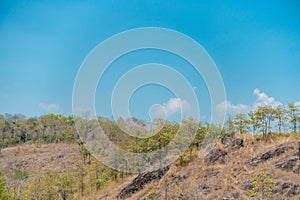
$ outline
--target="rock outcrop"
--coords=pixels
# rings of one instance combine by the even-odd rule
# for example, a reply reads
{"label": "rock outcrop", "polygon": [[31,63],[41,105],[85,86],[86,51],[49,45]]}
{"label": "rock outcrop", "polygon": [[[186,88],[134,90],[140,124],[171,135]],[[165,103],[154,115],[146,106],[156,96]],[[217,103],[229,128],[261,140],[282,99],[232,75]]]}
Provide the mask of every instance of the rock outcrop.
{"label": "rock outcrop", "polygon": [[233,191],[235,192],[229,192],[225,194],[223,194],[225,195],[218,200],[234,200],[239,199],[239,192]]}
{"label": "rock outcrop", "polygon": [[229,148],[231,150],[238,149],[244,146],[244,142],[243,139],[233,137],[236,135],[233,133],[231,134],[226,134],[222,137],[221,142],[225,148]]}
{"label": "rock outcrop", "polygon": [[273,191],[273,195],[274,194],[278,193],[286,197],[292,197],[300,194],[300,184],[298,183],[294,184],[296,183],[286,182],[278,182],[277,185],[277,189]]}
{"label": "rock outcrop", "polygon": [[147,172],[139,174],[131,183],[121,190],[122,191],[118,194],[118,198],[120,199],[124,199],[130,196],[140,190],[144,188],[144,186],[152,181],[161,179],[169,169],[169,167],[164,167],[164,168],[156,170],[151,172]]}
{"label": "rock outcrop", "polygon": [[280,168],[287,171],[292,171],[293,169],[296,165],[299,159],[300,158],[295,156],[293,157],[292,157],[286,160],[276,163],[275,166],[278,168]]}
{"label": "rock outcrop", "polygon": [[206,164],[210,165],[211,164],[215,164],[216,162],[223,163],[221,164],[225,163],[225,159],[227,154],[228,153],[218,148],[217,149],[213,149],[212,152],[211,150],[205,159]]}
{"label": "rock outcrop", "polygon": [[243,139],[237,138],[238,139],[233,139],[231,142],[230,149],[234,150],[232,149],[238,149],[243,147],[244,146],[244,142]]}
{"label": "rock outcrop", "polygon": [[256,166],[261,163],[266,161],[274,157],[279,156],[292,149],[294,149],[294,147],[292,145],[288,144],[284,144],[280,145],[273,150],[269,151],[266,152],[248,161],[248,164],[252,166]]}

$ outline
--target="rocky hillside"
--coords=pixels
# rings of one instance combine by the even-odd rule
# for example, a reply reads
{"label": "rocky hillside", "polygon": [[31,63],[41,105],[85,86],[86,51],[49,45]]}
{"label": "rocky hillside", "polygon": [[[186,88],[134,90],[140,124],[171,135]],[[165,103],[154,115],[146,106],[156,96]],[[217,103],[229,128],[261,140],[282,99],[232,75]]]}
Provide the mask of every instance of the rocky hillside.
{"label": "rocky hillside", "polygon": [[[66,189],[69,193],[66,199],[81,199],[85,200],[106,199],[131,199],[135,200],[162,199],[255,199],[263,198],[268,199],[300,199],[300,140],[292,135],[276,136],[266,142],[259,137],[248,135],[242,135],[236,136],[226,135],[222,140],[206,149],[200,151],[194,150],[192,154],[188,152],[183,162],[177,161],[168,167],[152,172],[135,175],[127,175],[122,178],[120,174],[96,165],[94,161],[82,165],[83,159],[77,143],[65,143],[33,145],[27,144],[1,149],[0,165],[9,189],[19,196],[24,196],[23,189],[37,189],[35,195],[42,197],[50,194],[45,191],[55,188],[55,183],[62,183],[57,176],[53,187],[47,188],[43,181],[50,182],[41,175],[50,170],[61,175],[62,180],[67,177],[75,183],[64,187],[73,189],[75,193]],[[97,179],[102,181],[98,189],[93,189],[94,180],[92,176],[98,171],[111,177],[117,177],[116,181],[107,179]],[[78,165],[84,167],[84,178],[81,185],[79,180],[81,173],[68,173],[72,169],[79,171]],[[63,194],[54,194],[50,199],[63,199]],[[38,181],[41,185],[35,185],[34,181]],[[80,195],[80,187],[85,187]],[[53,173],[50,177],[54,178]],[[104,180],[108,181],[104,184]]]}
{"label": "rocky hillside", "polygon": [[179,162],[175,163],[169,167],[153,172],[140,174],[135,177],[128,178],[125,182],[119,184],[106,190],[100,194],[85,199],[132,199],[136,200],[157,199],[240,199],[300,199],[300,142],[294,138],[281,136],[267,142],[256,137],[250,136],[245,136],[233,137],[229,135],[225,137],[212,148],[208,150],[199,151],[195,152],[193,160],[185,165],[180,164]]}

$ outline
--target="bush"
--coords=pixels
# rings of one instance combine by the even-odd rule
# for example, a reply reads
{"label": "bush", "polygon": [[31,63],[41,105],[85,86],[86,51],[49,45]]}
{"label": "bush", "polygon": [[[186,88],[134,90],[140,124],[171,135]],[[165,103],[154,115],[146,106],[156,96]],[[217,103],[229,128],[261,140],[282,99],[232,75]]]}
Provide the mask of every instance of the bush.
{"label": "bush", "polygon": [[2,175],[2,171],[0,171],[0,199],[10,199],[8,194],[7,192],[6,185],[6,181],[4,177]]}
{"label": "bush", "polygon": [[259,172],[251,179],[252,181],[253,187],[249,192],[248,190],[248,195],[251,197],[257,197],[258,199],[262,199],[271,198],[273,194],[272,191],[277,187],[275,186],[276,180],[271,178],[264,172]]}

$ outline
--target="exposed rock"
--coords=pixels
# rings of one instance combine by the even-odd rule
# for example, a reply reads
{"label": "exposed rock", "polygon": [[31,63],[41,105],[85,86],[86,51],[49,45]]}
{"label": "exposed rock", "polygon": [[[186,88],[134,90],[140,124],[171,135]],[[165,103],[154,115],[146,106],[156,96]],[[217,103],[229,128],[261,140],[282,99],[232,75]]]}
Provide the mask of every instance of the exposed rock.
{"label": "exposed rock", "polygon": [[220,149],[215,149],[211,151],[210,151],[208,156],[205,158],[205,162],[208,164],[213,164],[217,162],[218,161],[220,163],[225,163],[225,157],[227,154],[228,153]]}
{"label": "exposed rock", "polygon": [[294,173],[296,174],[300,174],[300,163],[298,164],[297,164],[293,170]]}
{"label": "exposed rock", "polygon": [[224,146],[228,146],[230,143],[232,139],[235,135],[235,133],[230,133],[232,134],[226,134],[222,137],[221,142]]}
{"label": "exposed rock", "polygon": [[131,183],[121,190],[122,191],[118,194],[118,198],[123,199],[124,199],[130,196],[140,190],[144,188],[144,186],[154,180],[158,180],[162,178],[169,169],[169,167],[166,167],[164,168],[150,172],[142,173],[137,176]]}
{"label": "exposed rock", "polygon": [[224,196],[219,199],[220,200],[232,200],[239,199],[239,193],[235,191],[233,192],[229,192],[224,195]]}
{"label": "exposed rock", "polygon": [[294,184],[291,188],[288,193],[288,196],[294,196],[300,194],[300,184]]}
{"label": "exposed rock", "polygon": [[244,146],[244,142],[243,139],[238,138],[236,139],[234,138],[235,134],[233,133],[231,134],[226,134],[222,137],[221,142],[224,146],[225,148],[229,147],[231,150],[236,149],[238,149]]}
{"label": "exposed rock", "polygon": [[292,197],[300,194],[300,184],[296,184],[289,182],[280,182],[278,183],[277,184],[277,189],[272,192],[275,193],[280,193],[280,194],[285,196]]}
{"label": "exposed rock", "polygon": [[298,144],[298,152],[294,155],[300,157],[300,141]]}
{"label": "exposed rock", "polygon": [[209,171],[211,172],[207,172],[204,177],[205,178],[207,178],[218,177],[220,173],[220,171]]}
{"label": "exposed rock", "polygon": [[172,182],[176,183],[177,184],[178,184],[185,180],[186,178],[187,180],[187,176],[183,175],[185,176],[176,176],[172,175]]}
{"label": "exposed rock", "polygon": [[284,161],[279,162],[274,165],[278,168],[279,168],[289,171],[293,169],[293,167],[295,167],[297,163],[297,161],[300,159],[297,157],[293,157],[289,159]]}
{"label": "exposed rock", "polygon": [[233,139],[231,142],[230,148],[233,149],[238,149],[243,147],[244,146],[244,142],[243,139],[237,138],[238,139]]}
{"label": "exposed rock", "polygon": [[276,148],[275,149],[264,153],[248,161],[247,163],[252,166],[256,166],[260,163],[264,162],[274,157],[279,156],[284,153],[291,149],[293,149],[295,148],[291,145],[284,144],[280,145]]}
{"label": "exposed rock", "polygon": [[252,190],[253,189],[253,185],[251,180],[246,180],[243,185],[243,189],[247,191]]}
{"label": "exposed rock", "polygon": [[64,158],[64,155],[60,155],[56,158],[60,158],[58,159],[63,158]]}
{"label": "exposed rock", "polygon": [[200,183],[200,184],[197,189],[197,192],[198,194],[203,193],[201,194],[207,195],[210,191],[211,189],[209,185],[205,183]]}

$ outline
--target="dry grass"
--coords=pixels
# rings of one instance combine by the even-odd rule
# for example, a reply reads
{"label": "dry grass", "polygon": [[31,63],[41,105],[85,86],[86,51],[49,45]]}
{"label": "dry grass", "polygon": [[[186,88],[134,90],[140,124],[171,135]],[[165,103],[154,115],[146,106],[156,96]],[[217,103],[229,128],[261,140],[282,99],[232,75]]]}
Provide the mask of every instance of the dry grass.
{"label": "dry grass", "polygon": [[[167,199],[179,199],[184,196],[187,199],[217,199],[219,198],[228,192],[239,192],[239,199],[249,199],[247,192],[243,190],[245,181],[251,179],[258,171],[264,171],[277,180],[282,181],[289,181],[295,183],[300,183],[300,176],[296,175],[291,172],[287,172],[277,168],[273,165],[277,162],[296,154],[298,142],[293,137],[287,136],[282,137],[278,140],[278,136],[275,138],[267,142],[258,138],[257,136],[249,135],[241,135],[237,137],[244,139],[244,147],[237,150],[232,150],[224,149],[223,145],[219,143],[214,148],[221,148],[228,152],[227,162],[224,164],[216,164],[207,166],[203,159],[199,158],[188,164],[187,166],[181,167],[178,161],[171,165],[170,169],[164,177],[160,180],[149,184],[142,190],[133,195],[128,199],[137,200],[147,196],[150,199]],[[295,149],[275,158],[263,163],[256,167],[252,167],[246,164],[247,161],[265,152],[273,149],[284,143],[290,143],[295,145]],[[107,199],[115,199],[120,190],[115,189]],[[202,185],[208,185],[210,190],[208,193],[198,187]],[[207,177],[207,174],[218,171],[220,172],[218,176]],[[127,184],[122,184],[121,188]],[[199,153],[195,152],[195,156]],[[156,196],[151,195],[156,194]]]}
{"label": "dry grass", "polygon": [[[225,164],[206,165],[203,158],[198,157],[200,151],[193,151],[194,160],[185,166],[180,166],[179,161],[177,161],[170,166],[170,169],[161,180],[152,182],[128,199],[138,200],[146,197],[146,199],[178,199],[185,197],[188,199],[217,199],[229,192],[239,192],[239,199],[249,199],[246,192],[243,189],[244,182],[260,171],[264,171],[275,179],[281,181],[287,181],[295,183],[300,183],[300,176],[288,171],[284,171],[275,167],[274,164],[288,158],[296,153],[299,141],[292,135],[277,135],[272,138],[268,142],[261,140],[259,136],[249,135],[239,135],[238,137],[244,139],[244,147],[236,150],[229,150],[219,143],[216,144],[214,148],[220,148],[228,152]],[[0,166],[3,170],[6,177],[10,176],[15,169],[27,171],[31,175],[40,171],[45,171],[49,169],[56,171],[61,171],[75,167],[82,158],[81,157],[77,144],[73,144],[57,143],[59,144],[31,145],[24,145],[3,149],[0,159]],[[74,197],[75,200],[117,199],[118,193],[134,179],[135,175],[127,177],[121,182],[112,182],[99,192],[95,192],[86,197]],[[273,149],[282,143],[289,143],[295,145],[295,149],[289,151],[282,155],[260,164],[256,167],[248,166],[246,162],[256,156]],[[220,172],[216,176],[210,175],[216,172]],[[208,192],[206,186],[210,187]]]}

